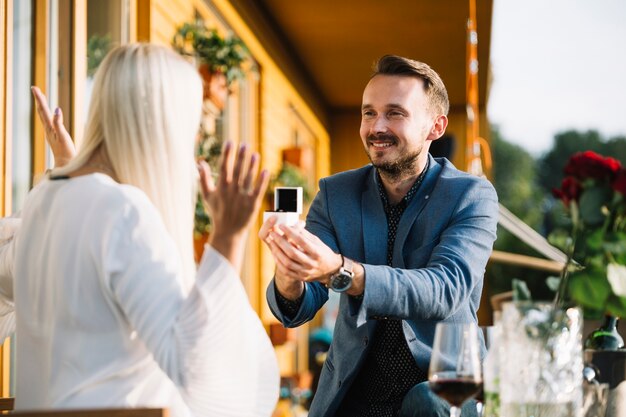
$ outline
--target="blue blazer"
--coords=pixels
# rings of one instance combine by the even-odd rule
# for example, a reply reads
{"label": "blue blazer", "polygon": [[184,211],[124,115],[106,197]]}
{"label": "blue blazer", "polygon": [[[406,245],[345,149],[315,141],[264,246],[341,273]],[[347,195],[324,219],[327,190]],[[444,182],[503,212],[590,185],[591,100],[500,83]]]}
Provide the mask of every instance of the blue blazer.
{"label": "blue blazer", "polygon": [[[305,227],[335,251],[363,264],[365,271],[365,292],[361,301],[342,293],[332,342],[310,412],[309,417],[332,417],[344,396],[364,359],[378,319],[384,317],[401,319],[406,340],[418,366],[427,373],[436,323],[440,321],[455,322],[476,322],[485,269],[496,235],[498,209],[497,194],[489,181],[457,170],[447,159],[430,157],[430,166],[421,185],[402,216],[394,245],[392,266],[387,266],[387,221],[378,189],[376,170],[370,165],[322,179],[319,184],[320,189],[311,206]],[[298,313],[292,320],[284,316],[276,303],[274,280],[267,289],[267,300],[273,314],[287,327],[296,327],[312,319],[328,298],[328,289],[320,283],[306,283],[304,298]]]}

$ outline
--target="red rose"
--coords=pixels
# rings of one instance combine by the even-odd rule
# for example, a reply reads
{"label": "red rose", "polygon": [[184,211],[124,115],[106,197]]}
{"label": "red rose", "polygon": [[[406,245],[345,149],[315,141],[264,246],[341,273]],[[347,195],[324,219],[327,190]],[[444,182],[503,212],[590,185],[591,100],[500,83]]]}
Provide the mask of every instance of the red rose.
{"label": "red rose", "polygon": [[563,179],[562,184],[560,189],[553,189],[553,195],[558,198],[563,202],[566,207],[570,207],[569,206],[570,201],[578,201],[579,198],[582,191],[582,186],[575,177],[567,177]]}
{"label": "red rose", "polygon": [[626,169],[621,169],[617,174],[611,185],[614,190],[624,195],[626,195]]}
{"label": "red rose", "polygon": [[620,162],[613,158],[607,157],[606,158],[591,151],[585,151],[573,155],[570,159],[564,171],[566,175],[570,175],[582,180],[587,178],[598,179],[606,179],[613,180],[621,168]]}

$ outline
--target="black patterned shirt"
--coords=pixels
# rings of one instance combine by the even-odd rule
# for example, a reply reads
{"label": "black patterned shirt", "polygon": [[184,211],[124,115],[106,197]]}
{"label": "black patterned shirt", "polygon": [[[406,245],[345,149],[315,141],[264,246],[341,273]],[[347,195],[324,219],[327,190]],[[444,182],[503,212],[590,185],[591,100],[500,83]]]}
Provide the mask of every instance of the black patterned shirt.
{"label": "black patterned shirt", "polygon": [[[337,417],[392,417],[397,416],[403,399],[406,394],[414,385],[427,380],[427,374],[418,367],[412,354],[409,349],[403,332],[401,319],[380,319],[377,325],[371,343],[370,349],[351,387],[335,415]],[[382,200],[388,223],[387,252],[387,265],[392,266],[393,250],[399,222],[407,206],[418,190],[428,169],[428,164],[401,201],[394,206],[390,203],[379,176],[378,179],[379,194]]]}

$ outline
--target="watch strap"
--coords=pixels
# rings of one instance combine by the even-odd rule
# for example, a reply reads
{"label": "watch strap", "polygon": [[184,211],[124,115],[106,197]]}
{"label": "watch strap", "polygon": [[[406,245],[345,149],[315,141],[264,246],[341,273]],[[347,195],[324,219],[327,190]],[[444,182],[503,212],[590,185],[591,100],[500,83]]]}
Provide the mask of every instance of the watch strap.
{"label": "watch strap", "polygon": [[342,254],[342,266],[343,270],[353,276],[354,276],[354,263],[350,258],[344,257]]}

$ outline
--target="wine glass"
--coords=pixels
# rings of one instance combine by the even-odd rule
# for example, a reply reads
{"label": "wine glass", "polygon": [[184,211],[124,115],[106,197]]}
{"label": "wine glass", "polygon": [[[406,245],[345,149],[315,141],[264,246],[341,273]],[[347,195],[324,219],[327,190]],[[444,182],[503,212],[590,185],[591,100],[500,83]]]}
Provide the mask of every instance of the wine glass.
{"label": "wine glass", "polygon": [[432,391],[450,404],[450,417],[459,417],[461,413],[461,407],[464,402],[478,393],[482,385],[482,379],[478,333],[478,327],[472,323],[451,323],[441,322],[436,325],[433,349],[429,370],[429,385]]}

